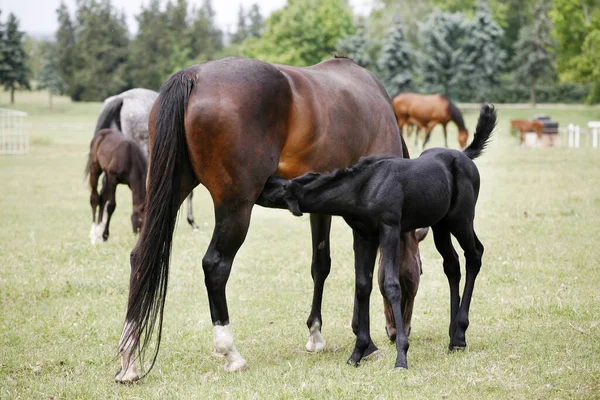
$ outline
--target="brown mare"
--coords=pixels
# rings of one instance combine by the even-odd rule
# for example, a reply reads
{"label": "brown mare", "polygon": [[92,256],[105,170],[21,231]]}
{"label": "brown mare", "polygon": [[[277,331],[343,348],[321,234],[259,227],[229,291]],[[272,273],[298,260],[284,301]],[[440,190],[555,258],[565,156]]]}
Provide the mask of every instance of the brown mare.
{"label": "brown mare", "polygon": [[[156,321],[158,325],[157,343],[160,343],[164,302],[167,288],[170,251],[177,212],[181,203],[197,184],[205,185],[213,198],[215,214],[215,226],[212,238],[202,262],[209,302],[216,351],[225,356],[227,371],[247,369],[247,364],[235,347],[226,298],[226,285],[236,253],[244,241],[249,227],[251,211],[268,177],[274,175],[290,179],[309,171],[327,171],[350,165],[368,154],[390,154],[402,156],[405,149],[389,98],[380,83],[371,73],[345,58],[335,58],[310,67],[282,66],[245,58],[227,58],[193,66],[175,73],[165,82],[150,117],[150,161],[146,220],[137,243],[131,254],[131,275],[128,305],[123,332],[119,344],[122,366],[115,378],[118,383],[139,380],[136,363],[149,343]],[[324,282],[330,271],[330,215],[310,215],[313,250],[311,271],[314,283],[312,306],[307,322],[311,333],[306,348],[311,351],[323,350],[321,306]],[[372,279],[357,275],[354,326],[357,333],[357,346],[363,357],[377,350],[365,326],[366,294],[372,290]],[[355,263],[360,264],[375,261],[377,245],[354,232]],[[150,368],[154,365],[158,350],[157,345]]]}
{"label": "brown mare", "polygon": [[544,126],[542,122],[535,120],[531,121],[527,120],[510,120],[510,126],[511,132],[517,129],[520,133],[520,143],[524,143],[526,132],[536,132],[538,139],[542,140],[542,131]]}
{"label": "brown mare", "polygon": [[[126,138],[120,131],[109,129],[103,129],[96,132],[91,142],[86,171],[89,176],[89,181],[91,189],[90,203],[92,208],[93,221],[90,233],[91,244],[94,244],[102,240],[106,241],[109,236],[109,226],[111,217],[116,207],[116,187],[119,183],[128,185],[132,191],[133,211],[131,218],[133,232],[137,233],[143,225],[146,190],[147,160],[139,146],[133,141]],[[99,195],[97,190],[98,178],[104,172],[102,189]],[[96,208],[100,207],[97,221],[96,218]]]}
{"label": "brown mare", "polygon": [[448,122],[453,121],[456,125],[458,129],[458,140],[461,148],[465,148],[468,136],[468,132],[464,124],[464,120],[460,111],[445,95],[437,94],[427,95],[412,93],[402,93],[393,98],[393,104],[394,110],[401,132],[405,125],[414,125],[419,129],[425,130],[426,136],[423,145],[423,149],[430,139],[431,132],[437,124],[441,124],[443,128],[444,134],[445,147],[448,147],[447,140],[447,126]]}

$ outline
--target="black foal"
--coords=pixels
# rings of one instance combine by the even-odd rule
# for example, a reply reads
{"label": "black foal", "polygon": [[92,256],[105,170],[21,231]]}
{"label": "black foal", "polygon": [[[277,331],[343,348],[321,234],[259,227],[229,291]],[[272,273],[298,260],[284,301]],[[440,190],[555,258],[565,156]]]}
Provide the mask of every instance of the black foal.
{"label": "black foal", "polygon": [[[466,347],[465,332],[469,324],[468,316],[475,280],[480,268],[484,248],[474,232],[473,223],[480,182],[478,170],[473,161],[484,149],[496,124],[496,114],[493,107],[485,105],[481,110],[473,142],[463,151],[437,148],[426,150],[416,159],[374,156],[363,159],[353,166],[327,174],[308,173],[290,181],[276,177],[269,178],[261,195],[262,201],[271,206],[288,208],[297,216],[303,212],[341,215],[361,238],[355,242],[369,250],[360,254],[371,254],[367,259],[357,261],[355,290],[358,303],[358,318],[357,341],[349,363],[358,364],[370,344],[369,303],[376,250],[379,244],[384,264],[384,291],[391,305],[397,331],[396,343],[397,351],[396,367],[407,368],[407,351],[409,346],[403,325],[400,297],[401,293],[397,269],[402,256],[399,244],[400,234],[431,225],[436,247],[442,256],[444,269],[450,285],[451,313],[449,333],[451,350]],[[451,234],[455,236],[464,252],[466,260],[466,279],[462,302],[459,295],[460,269],[459,260],[451,241]]]}

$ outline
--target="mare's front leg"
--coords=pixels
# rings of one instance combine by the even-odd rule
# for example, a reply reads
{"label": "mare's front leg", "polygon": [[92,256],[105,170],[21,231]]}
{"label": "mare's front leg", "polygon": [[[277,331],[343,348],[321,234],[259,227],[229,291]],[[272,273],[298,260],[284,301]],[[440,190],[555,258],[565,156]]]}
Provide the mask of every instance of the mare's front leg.
{"label": "mare's front leg", "polygon": [[330,242],[329,238],[331,223],[331,216],[319,214],[310,214],[312,241],[312,256],[311,273],[314,285],[311,311],[307,321],[310,334],[306,347],[307,351],[312,352],[317,352],[323,350],[326,344],[321,332],[322,326],[322,316],[321,312],[324,287],[324,283],[330,272],[331,265],[330,252]]}
{"label": "mare's front leg", "polygon": [[245,239],[249,227],[251,212],[253,204],[243,201],[236,202],[215,206],[215,227],[211,241],[202,262],[205,278],[205,282],[208,294],[213,329],[215,350],[226,358],[225,370],[230,371],[246,370],[249,365],[236,349],[229,319],[226,297],[226,284],[230,274],[233,261],[236,254]]}
{"label": "mare's front leg", "polygon": [[354,350],[347,364],[358,366],[361,359],[377,351],[377,347],[374,345],[370,336],[370,325],[369,304],[370,296],[372,289],[374,265],[377,253],[378,243],[377,237],[364,237],[353,229],[355,258],[355,302],[353,320],[353,330],[356,335],[356,342]]}
{"label": "mare's front leg", "polygon": [[409,345],[403,323],[401,303],[402,293],[399,280],[398,266],[401,265],[400,227],[387,224],[381,224],[379,237],[381,250],[381,257],[385,273],[383,285],[385,296],[390,303],[396,328],[396,342],[397,356],[395,364],[395,368],[407,368],[407,353]]}
{"label": "mare's front leg", "polygon": [[188,195],[187,200],[187,221],[190,225],[192,228],[194,232],[199,231],[199,227],[198,226],[195,222],[193,214],[192,205],[193,195],[193,191]]}

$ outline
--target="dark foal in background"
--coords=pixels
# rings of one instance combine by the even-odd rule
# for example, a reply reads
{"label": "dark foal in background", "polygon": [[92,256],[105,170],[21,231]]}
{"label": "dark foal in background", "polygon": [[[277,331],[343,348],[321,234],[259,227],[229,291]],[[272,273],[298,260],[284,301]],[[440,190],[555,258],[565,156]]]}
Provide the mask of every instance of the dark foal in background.
{"label": "dark foal in background", "polygon": [[[97,131],[91,142],[86,171],[88,176],[91,189],[90,203],[92,208],[93,221],[90,233],[91,244],[94,244],[102,240],[106,241],[109,236],[109,225],[111,217],[116,207],[116,188],[118,184],[125,184],[129,186],[132,192],[133,208],[131,219],[133,232],[138,233],[142,226],[144,217],[144,205],[146,194],[146,187],[147,163],[146,158],[139,146],[133,141],[127,138],[117,130],[107,129]],[[97,190],[98,178],[104,172],[102,189],[99,195]],[[100,207],[97,221],[96,218],[96,208]]]}
{"label": "dark foal in background", "polygon": [[[400,234],[431,225],[436,247],[443,258],[444,271],[449,281],[451,298],[450,337],[449,350],[466,347],[465,332],[469,324],[468,314],[475,281],[480,268],[484,248],[474,232],[473,223],[480,184],[479,172],[473,160],[481,154],[496,124],[495,109],[483,105],[473,141],[463,152],[438,148],[427,150],[417,159],[404,159],[396,157],[372,156],[363,159],[353,166],[327,174],[308,173],[290,181],[275,176],[269,179],[261,196],[264,203],[279,207],[288,207],[296,216],[306,212],[317,212],[343,216],[353,229],[366,238],[372,238],[380,245],[383,262],[383,283],[385,296],[390,303],[397,331],[396,344],[397,352],[396,367],[407,368],[407,351],[409,346],[403,325],[401,302],[401,289],[397,268],[403,256],[400,244]],[[356,274],[356,288],[358,304],[356,347],[350,361],[358,363],[371,340],[369,330],[369,298],[375,259],[363,265],[363,271]],[[455,236],[464,252],[466,260],[466,279],[462,302],[459,295],[460,269],[459,260],[451,241],[451,235]]]}

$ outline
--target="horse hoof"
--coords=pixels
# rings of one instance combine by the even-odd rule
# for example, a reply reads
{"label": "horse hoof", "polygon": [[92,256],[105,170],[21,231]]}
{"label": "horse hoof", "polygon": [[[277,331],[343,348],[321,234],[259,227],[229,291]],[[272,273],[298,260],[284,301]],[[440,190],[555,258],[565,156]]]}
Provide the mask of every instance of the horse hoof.
{"label": "horse hoof", "polygon": [[247,362],[243,359],[241,360],[237,360],[233,362],[227,362],[224,368],[226,372],[241,372],[247,370],[249,367]]}
{"label": "horse hoof", "polygon": [[371,353],[364,356],[363,356],[362,360],[367,360],[365,361],[374,360],[378,360],[382,358],[383,358],[383,354],[378,350],[376,350],[372,352]]}
{"label": "horse hoof", "polygon": [[308,352],[315,353],[320,352],[324,350],[326,346],[326,342],[323,337],[319,330],[314,330],[309,337],[308,341],[305,347]]}
{"label": "horse hoof", "polygon": [[394,369],[397,371],[401,371],[408,370],[408,366],[406,365],[396,365]]}
{"label": "horse hoof", "polygon": [[138,374],[134,371],[129,370],[124,372],[121,368],[115,375],[115,381],[116,383],[127,384],[131,384],[139,380],[140,379]]}
{"label": "horse hoof", "polygon": [[349,360],[348,358],[347,364],[355,367],[359,367],[360,366],[360,362],[352,359],[351,357]]}
{"label": "horse hoof", "polygon": [[450,344],[448,347],[449,351],[452,352],[459,351],[463,351],[466,349],[466,345],[454,345]]}

